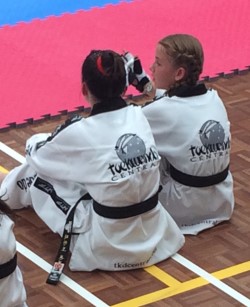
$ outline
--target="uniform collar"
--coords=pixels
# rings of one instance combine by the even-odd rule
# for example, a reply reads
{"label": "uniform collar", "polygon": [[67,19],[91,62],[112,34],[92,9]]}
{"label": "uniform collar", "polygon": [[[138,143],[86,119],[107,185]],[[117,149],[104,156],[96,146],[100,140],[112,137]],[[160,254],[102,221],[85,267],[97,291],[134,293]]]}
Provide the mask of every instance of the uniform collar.
{"label": "uniform collar", "polygon": [[166,95],[170,97],[174,96],[181,97],[186,97],[197,96],[205,94],[207,91],[207,89],[203,82],[192,87],[191,86],[183,85],[176,88],[170,91],[169,94],[167,91]]}
{"label": "uniform collar", "polygon": [[106,112],[114,111],[125,107],[127,106],[127,103],[120,97],[116,97],[118,98],[113,98],[108,100],[104,100],[97,103],[93,105],[90,115],[91,116]]}

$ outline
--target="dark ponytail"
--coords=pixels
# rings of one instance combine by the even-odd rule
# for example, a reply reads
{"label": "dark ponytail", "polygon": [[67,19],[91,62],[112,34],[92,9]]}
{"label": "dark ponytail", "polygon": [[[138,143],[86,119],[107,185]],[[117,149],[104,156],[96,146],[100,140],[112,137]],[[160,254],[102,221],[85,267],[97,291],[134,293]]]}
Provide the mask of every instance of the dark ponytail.
{"label": "dark ponytail", "polygon": [[125,89],[126,85],[126,73],[123,60],[120,55],[115,52],[111,50],[92,50],[85,60],[82,65],[82,82],[85,82],[88,88],[93,95],[97,98],[101,100],[106,100],[111,98],[115,98],[121,96]]}

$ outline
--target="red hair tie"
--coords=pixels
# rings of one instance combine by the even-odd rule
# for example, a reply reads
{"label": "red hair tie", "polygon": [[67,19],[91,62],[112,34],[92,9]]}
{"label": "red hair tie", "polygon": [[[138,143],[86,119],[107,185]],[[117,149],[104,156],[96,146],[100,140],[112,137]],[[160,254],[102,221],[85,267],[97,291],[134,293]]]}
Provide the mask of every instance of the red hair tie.
{"label": "red hair tie", "polygon": [[103,68],[102,63],[102,59],[100,54],[97,58],[96,62],[98,70],[105,76],[106,74],[105,70]]}

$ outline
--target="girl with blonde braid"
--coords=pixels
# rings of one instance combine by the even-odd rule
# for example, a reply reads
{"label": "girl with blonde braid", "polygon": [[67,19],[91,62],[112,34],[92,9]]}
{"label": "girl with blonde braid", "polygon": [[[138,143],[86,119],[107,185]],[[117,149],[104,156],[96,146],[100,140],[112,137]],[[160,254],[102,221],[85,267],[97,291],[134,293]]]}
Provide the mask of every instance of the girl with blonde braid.
{"label": "girl with blonde braid", "polygon": [[195,37],[185,34],[174,34],[161,39],[156,46],[155,60],[151,68],[153,83],[156,89],[156,96],[153,101],[146,104],[143,109],[153,132],[157,147],[162,158],[161,163],[161,182],[163,189],[160,194],[161,202],[179,226],[183,234],[190,234],[194,235],[205,229],[210,228],[222,222],[230,219],[234,208],[233,181],[229,168],[231,142],[230,125],[225,107],[216,90],[206,88],[205,84],[198,81],[203,68],[203,49],[200,43]]}

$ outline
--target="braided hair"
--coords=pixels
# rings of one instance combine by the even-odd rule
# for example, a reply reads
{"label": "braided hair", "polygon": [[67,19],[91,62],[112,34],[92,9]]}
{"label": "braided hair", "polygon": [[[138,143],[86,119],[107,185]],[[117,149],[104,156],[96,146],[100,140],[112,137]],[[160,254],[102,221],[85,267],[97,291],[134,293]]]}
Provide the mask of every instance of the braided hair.
{"label": "braided hair", "polygon": [[202,73],[204,60],[204,55],[202,46],[198,39],[190,35],[186,34],[173,34],[175,35],[170,35],[160,40],[159,44],[163,46],[172,63],[176,68],[183,67],[185,70],[185,75],[182,80],[176,82],[170,89],[170,91],[175,89],[180,86],[185,86],[192,87],[196,85],[199,79],[200,74]]}

